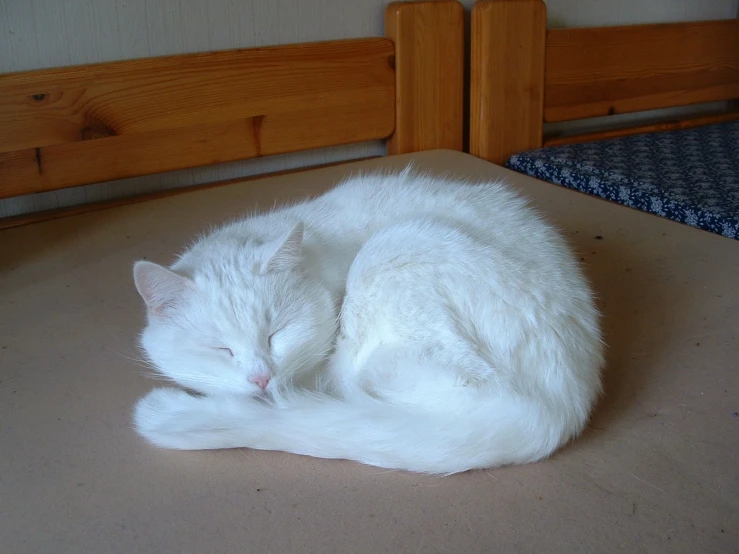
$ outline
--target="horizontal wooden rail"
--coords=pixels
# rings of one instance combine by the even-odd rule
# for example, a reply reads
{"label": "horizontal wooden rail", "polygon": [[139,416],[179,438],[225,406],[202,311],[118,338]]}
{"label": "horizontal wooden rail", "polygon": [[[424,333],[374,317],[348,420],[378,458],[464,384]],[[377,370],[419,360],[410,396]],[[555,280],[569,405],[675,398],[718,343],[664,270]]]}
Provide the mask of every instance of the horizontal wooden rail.
{"label": "horizontal wooden rail", "polygon": [[557,135],[544,138],[543,146],[552,146],[588,142],[609,139],[637,134],[681,130],[739,119],[739,111],[730,112],[670,121],[665,121],[635,126],[617,128],[587,133]]}
{"label": "horizontal wooden rail", "polygon": [[547,33],[544,108],[544,121],[553,122],[734,99],[739,97],[739,20],[718,20],[701,22],[551,30]]}
{"label": "horizontal wooden rail", "polygon": [[395,128],[394,43],[384,37],[174,56],[0,75],[0,198],[279,153],[386,138]]}
{"label": "horizontal wooden rail", "polygon": [[13,216],[0,219],[0,230],[92,212],[99,211],[182,194],[253,181],[258,179],[290,174],[298,172],[336,166],[375,158],[379,156],[369,156],[356,159],[337,162],[332,162],[311,166],[273,172],[241,178],[236,178],[186,187],[133,195],[120,198],[64,207]]}

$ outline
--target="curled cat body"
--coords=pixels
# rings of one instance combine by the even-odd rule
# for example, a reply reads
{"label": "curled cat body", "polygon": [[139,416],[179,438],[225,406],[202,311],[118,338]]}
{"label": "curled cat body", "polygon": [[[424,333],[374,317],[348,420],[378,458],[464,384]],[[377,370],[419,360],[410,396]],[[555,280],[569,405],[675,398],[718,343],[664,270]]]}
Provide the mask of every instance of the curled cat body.
{"label": "curled cat body", "polygon": [[156,370],[182,388],[156,388],[136,404],[133,421],[139,433],[156,446],[177,449],[246,448],[276,450],[323,458],[349,459],[379,467],[440,474],[530,462],[545,458],[583,431],[601,389],[602,346],[598,312],[583,272],[564,239],[516,194],[501,183],[470,183],[416,173],[410,167],[403,172],[357,175],[314,199],[230,223],[197,240],[169,269],[143,260],[134,265],[134,282],[148,309],[148,323],[140,337],[143,349]]}

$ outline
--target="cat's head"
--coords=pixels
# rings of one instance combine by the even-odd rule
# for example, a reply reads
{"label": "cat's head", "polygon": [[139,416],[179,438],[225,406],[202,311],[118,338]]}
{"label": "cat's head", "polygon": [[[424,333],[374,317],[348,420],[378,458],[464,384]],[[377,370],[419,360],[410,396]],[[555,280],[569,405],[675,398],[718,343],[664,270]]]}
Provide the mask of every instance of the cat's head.
{"label": "cat's head", "polygon": [[184,387],[207,394],[257,394],[275,389],[295,378],[302,370],[311,369],[324,360],[333,343],[336,319],[335,302],[328,290],[301,268],[303,227],[299,224],[281,240],[261,244],[207,239],[184,256],[186,271],[176,272],[148,261],[139,261],[134,266],[134,284],[148,307],[148,324],[141,336],[141,345],[160,373]]}

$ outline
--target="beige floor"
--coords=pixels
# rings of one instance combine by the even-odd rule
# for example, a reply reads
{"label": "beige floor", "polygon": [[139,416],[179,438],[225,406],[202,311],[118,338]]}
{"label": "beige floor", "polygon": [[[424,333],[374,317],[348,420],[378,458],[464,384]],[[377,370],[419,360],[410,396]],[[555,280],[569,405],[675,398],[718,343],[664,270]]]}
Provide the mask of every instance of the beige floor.
{"label": "beige floor", "polygon": [[483,179],[504,178],[527,194],[566,233],[580,253],[600,299],[609,351],[605,395],[585,436],[546,461],[528,466],[470,473],[442,479],[376,469],[342,461],[326,461],[268,452],[232,451],[184,453],[154,450],[137,437],[130,427],[131,404],[154,384],[129,357],[136,356],[135,337],[145,315],[130,278],[132,261],[144,257],[166,263],[195,233],[245,210],[321,191],[356,167],[401,167],[409,157],[388,158],[221,188],[0,232],[0,551],[8,553],[208,552],[452,552],[726,552],[739,550],[739,283],[739,243],[527,178],[459,153],[433,152],[411,156],[424,169]]}

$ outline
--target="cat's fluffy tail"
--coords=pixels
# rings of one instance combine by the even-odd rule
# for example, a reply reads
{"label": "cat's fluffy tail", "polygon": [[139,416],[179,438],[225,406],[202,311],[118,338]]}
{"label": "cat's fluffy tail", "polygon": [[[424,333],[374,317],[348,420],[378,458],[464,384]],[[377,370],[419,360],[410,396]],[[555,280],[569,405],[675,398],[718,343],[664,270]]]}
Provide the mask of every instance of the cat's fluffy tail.
{"label": "cat's fluffy tail", "polygon": [[[349,459],[384,468],[409,470],[434,474],[450,474],[473,469],[531,462],[546,457],[583,428],[584,420],[571,414],[557,414],[541,405],[522,398],[501,397],[466,399],[460,394],[444,404],[443,410],[392,404],[366,395],[352,396],[350,400],[305,393],[295,393],[277,405],[259,400],[224,397],[194,397],[175,389],[156,389],[138,403],[135,414],[135,423],[140,433],[153,444],[166,448],[185,449],[211,449],[245,447],[268,450],[277,450],[323,458]],[[474,396],[481,391],[469,391]]]}

